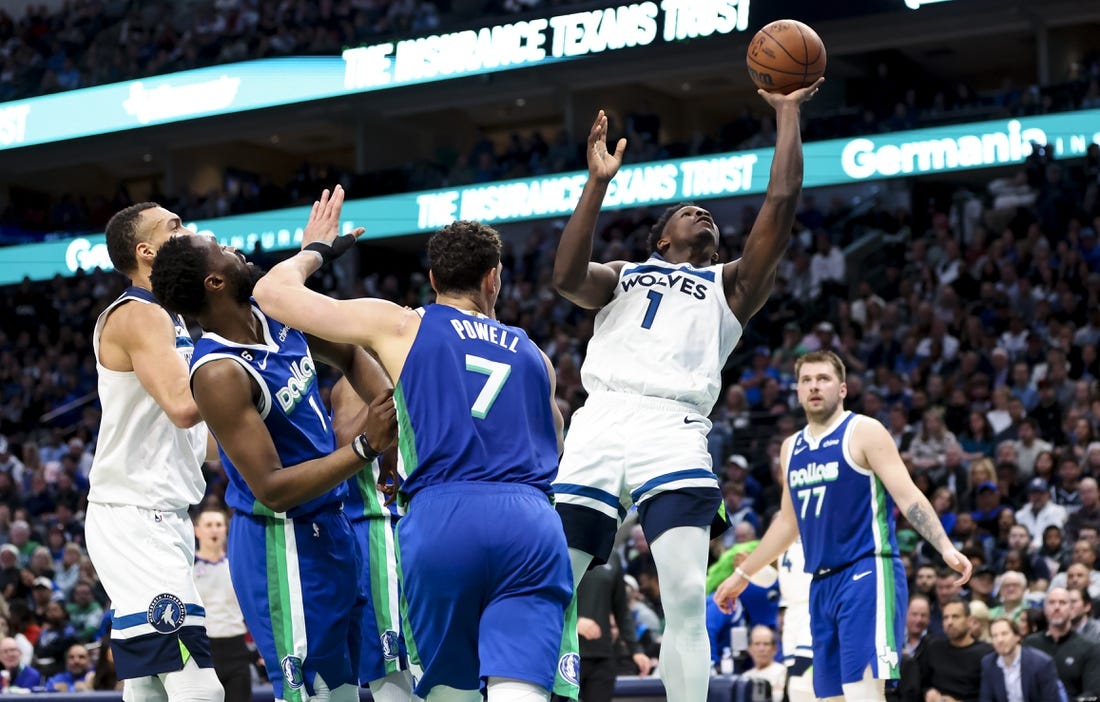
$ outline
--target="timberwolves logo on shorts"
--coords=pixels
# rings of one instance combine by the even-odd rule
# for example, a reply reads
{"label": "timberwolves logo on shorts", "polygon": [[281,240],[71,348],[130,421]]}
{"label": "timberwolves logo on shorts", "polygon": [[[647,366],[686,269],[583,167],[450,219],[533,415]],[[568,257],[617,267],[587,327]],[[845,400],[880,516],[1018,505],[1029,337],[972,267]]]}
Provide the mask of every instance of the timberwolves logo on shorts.
{"label": "timberwolves logo on shorts", "polygon": [[281,664],[284,679],[287,685],[293,689],[300,689],[304,684],[304,677],[301,658],[297,656],[287,655],[282,659]]}
{"label": "timberwolves logo on shorts", "polygon": [[579,674],[580,658],[577,653],[568,653],[559,658],[558,669],[559,675],[568,683],[575,686],[579,685]]}
{"label": "timberwolves logo on shorts", "polygon": [[179,630],[183,625],[186,614],[184,603],[177,597],[171,594],[163,593],[153,599],[147,611],[147,619],[149,624],[153,626],[156,631],[163,634],[173,633]]}
{"label": "timberwolves logo on shorts", "polygon": [[400,645],[399,636],[396,631],[390,630],[386,630],[380,637],[381,648],[383,655],[386,660],[394,660],[398,658],[400,653]]}

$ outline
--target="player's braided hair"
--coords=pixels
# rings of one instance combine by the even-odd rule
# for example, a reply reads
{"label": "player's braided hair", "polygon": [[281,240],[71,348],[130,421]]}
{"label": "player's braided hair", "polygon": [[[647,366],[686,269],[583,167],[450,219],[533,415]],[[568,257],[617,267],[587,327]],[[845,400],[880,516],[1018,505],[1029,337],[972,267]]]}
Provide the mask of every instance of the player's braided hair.
{"label": "player's braided hair", "polygon": [[457,220],[434,234],[428,242],[428,259],[437,292],[442,293],[466,292],[478,289],[482,278],[487,271],[496,268],[501,259],[501,241],[498,232],[492,228],[479,222],[466,220]]}
{"label": "player's braided hair", "polygon": [[116,270],[127,275],[137,270],[137,261],[134,248],[139,242],[137,224],[141,213],[146,210],[158,207],[157,203],[151,202],[141,202],[124,208],[111,217],[105,229],[108,254]]}
{"label": "player's braided hair", "polygon": [[193,317],[198,316],[206,307],[204,280],[208,272],[209,263],[205,251],[193,245],[192,237],[186,236],[178,236],[169,239],[161,246],[154,260],[150,276],[153,293],[162,306],[171,312]]}
{"label": "player's braided hair", "polygon": [[663,235],[663,231],[671,218],[677,211],[689,206],[695,206],[695,202],[686,201],[668,207],[658,218],[655,223],[651,227],[647,242],[651,252],[658,252],[657,244]]}

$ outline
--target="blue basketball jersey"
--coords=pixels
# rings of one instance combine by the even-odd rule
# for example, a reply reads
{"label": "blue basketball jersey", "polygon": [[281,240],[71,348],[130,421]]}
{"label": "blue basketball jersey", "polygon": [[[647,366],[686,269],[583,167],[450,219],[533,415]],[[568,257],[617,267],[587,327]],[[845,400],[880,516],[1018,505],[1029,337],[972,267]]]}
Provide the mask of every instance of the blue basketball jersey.
{"label": "blue basketball jersey", "polygon": [[558,451],[550,401],[550,379],[542,354],[523,330],[445,305],[429,305],[424,309],[422,322],[394,390],[399,424],[399,471],[405,479],[401,491],[406,499],[425,487],[458,481],[522,483],[551,494],[551,481],[557,471]]}
{"label": "blue basketball jersey", "polygon": [[872,421],[845,410],[834,425],[820,437],[813,437],[806,427],[795,435],[787,465],[786,476],[804,547],[806,572],[822,575],[870,555],[895,556],[899,554],[895,533],[894,502],[881,481],[870,469],[854,463],[849,448],[853,429],[858,421]]}
{"label": "blue basketball jersey", "polygon": [[[319,392],[315,366],[303,333],[268,317],[253,303],[253,314],[259,320],[265,343],[250,345],[233,342],[207,331],[196,344],[191,366],[191,377],[205,363],[221,359],[230,359],[240,364],[258,385],[260,391],[256,407],[270,433],[283,466],[290,466],[325,456],[335,450],[335,436]],[[341,502],[347,494],[346,484],[342,483],[328,492],[283,514],[276,514],[257,499],[237,469],[219,446],[219,452],[229,480],[226,492],[226,504],[236,510],[255,515],[295,517],[311,513],[328,504]]]}

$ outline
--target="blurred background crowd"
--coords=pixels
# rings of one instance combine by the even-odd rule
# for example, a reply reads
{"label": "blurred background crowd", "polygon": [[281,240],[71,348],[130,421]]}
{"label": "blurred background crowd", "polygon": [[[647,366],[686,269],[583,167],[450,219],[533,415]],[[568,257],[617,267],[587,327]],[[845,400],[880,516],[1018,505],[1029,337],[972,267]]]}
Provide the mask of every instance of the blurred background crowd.
{"label": "blurred background crowd", "polygon": [[[975,563],[975,576],[964,591],[952,586],[937,556],[899,516],[899,536],[913,592],[906,655],[914,662],[937,637],[961,648],[989,638],[989,620],[1004,612],[1040,636],[1067,617],[1095,666],[1058,666],[1069,696],[1100,693],[1100,631],[1090,601],[1100,595],[1100,195],[1100,145],[1065,159],[1037,144],[1024,162],[963,179],[927,178],[859,197],[836,191],[804,191],[793,240],[769,302],[748,327],[724,374],[723,393],[711,416],[710,453],[734,527],[712,546],[716,568],[749,553],[779,506],[778,445],[804,421],[794,396],[793,364],[799,353],[824,348],[834,349],[849,367],[847,407],[886,424],[919,487],[929,496],[953,542]],[[120,275],[98,270],[0,288],[0,635],[0,661],[13,677],[29,665],[40,673],[39,688],[53,676],[88,677],[110,605],[83,548],[82,520],[99,422],[91,332],[97,315],[126,285]],[[366,0],[181,2],[169,5],[117,1],[73,0],[51,10],[30,4],[22,14],[0,8],[0,101],[244,59],[340,51],[344,46],[463,25],[471,3]],[[476,129],[447,134],[433,156],[375,171],[303,161],[286,181],[260,177],[233,191],[151,187],[131,195],[127,182],[82,192],[23,192],[10,184],[0,223],[14,239],[99,229],[113,212],[137,199],[155,199],[188,219],[264,210],[312,201],[321,189],[342,181],[352,198],[583,168],[583,143],[562,129]],[[885,60],[847,83],[846,99],[811,113],[803,128],[806,141],[966,121],[1100,107],[1100,45],[1093,44],[1068,71],[1046,83],[985,82],[985,88],[907,73]],[[555,294],[549,280],[561,220],[502,226],[506,245],[499,319],[524,327],[556,365],[559,403],[567,419],[586,399],[579,375],[594,317]],[[667,127],[676,118],[644,101],[627,102],[611,129],[630,138],[632,162],[774,145],[774,124],[761,105],[747,100],[712,131]],[[433,300],[421,256],[370,244],[313,281],[317,288],[341,297],[377,296],[415,307]],[[656,658],[661,639],[660,585],[643,534],[627,525],[613,561],[626,586],[634,637],[612,639],[624,673],[637,672],[635,654]],[[647,258],[646,235],[662,208],[641,208],[604,213],[593,257],[602,261]],[[736,259],[753,224],[758,199],[720,206],[721,260]],[[745,625],[777,627],[777,592],[752,586],[743,599]],[[495,0],[474,8],[489,17],[561,8],[572,3]],[[226,482],[220,464],[209,463],[207,505],[219,506]],[[934,681],[927,665],[905,665],[910,693],[915,682],[921,700]],[[960,597],[966,602],[965,632],[943,613]],[[727,621],[716,624],[714,660],[729,643]],[[282,255],[256,246],[249,258],[267,267]],[[101,687],[114,687],[105,662],[94,668]],[[1070,603],[1046,594],[1067,587]]]}

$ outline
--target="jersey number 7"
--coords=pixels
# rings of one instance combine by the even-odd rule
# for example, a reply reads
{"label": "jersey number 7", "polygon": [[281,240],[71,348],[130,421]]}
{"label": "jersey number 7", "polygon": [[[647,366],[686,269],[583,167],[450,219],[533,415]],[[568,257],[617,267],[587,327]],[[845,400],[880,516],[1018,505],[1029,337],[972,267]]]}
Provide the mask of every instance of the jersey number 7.
{"label": "jersey number 7", "polygon": [[468,354],[466,354],[466,370],[489,376],[471,407],[471,415],[480,419],[484,419],[490,410],[512,370],[511,365]]}

